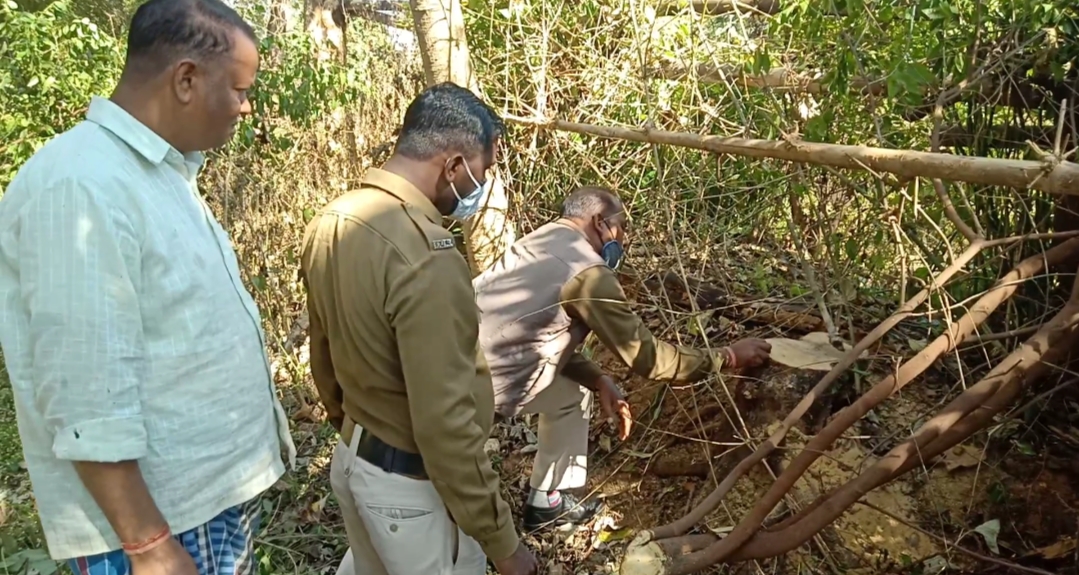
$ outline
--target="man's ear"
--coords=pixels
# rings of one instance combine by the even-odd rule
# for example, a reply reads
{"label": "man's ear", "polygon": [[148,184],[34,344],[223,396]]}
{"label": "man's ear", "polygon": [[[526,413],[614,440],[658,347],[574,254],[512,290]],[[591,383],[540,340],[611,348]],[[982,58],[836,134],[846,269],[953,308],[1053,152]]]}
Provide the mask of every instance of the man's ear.
{"label": "man's ear", "polygon": [[601,236],[605,233],[609,235],[612,233],[611,227],[607,221],[602,214],[597,214],[593,216],[593,224]]}
{"label": "man's ear", "polygon": [[462,155],[458,154],[456,155],[450,156],[445,160],[443,175],[450,182],[454,182],[463,168],[464,159]]}
{"label": "man's ear", "polygon": [[605,243],[611,239],[610,237],[612,233],[609,227],[601,214],[597,214],[592,217],[592,225],[597,237],[602,244]]}
{"label": "man's ear", "polygon": [[175,95],[182,104],[189,104],[194,100],[194,95],[197,71],[197,66],[193,61],[184,59],[174,66],[172,76],[172,87]]}

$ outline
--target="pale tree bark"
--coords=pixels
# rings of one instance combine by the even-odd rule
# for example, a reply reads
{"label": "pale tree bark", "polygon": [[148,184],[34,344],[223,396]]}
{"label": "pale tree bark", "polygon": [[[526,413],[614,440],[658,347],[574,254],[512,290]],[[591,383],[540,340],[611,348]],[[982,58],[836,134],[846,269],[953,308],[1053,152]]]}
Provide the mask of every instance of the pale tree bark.
{"label": "pale tree bark", "polygon": [[320,62],[335,58],[343,62],[345,57],[345,39],[344,30],[334,18],[333,10],[337,2],[333,0],[305,0],[305,28],[311,36],[316,50],[315,58]]}
{"label": "pale tree bark", "polygon": [[288,0],[274,0],[271,5],[267,17],[267,34],[271,36],[276,36],[286,34],[292,31],[301,19],[298,10],[293,8],[292,3]]}
{"label": "pale tree bark", "polygon": [[[466,87],[482,97],[480,86],[471,65],[462,10],[460,0],[410,0],[416,37],[424,68],[426,85],[431,85],[447,81]],[[516,239],[515,229],[508,215],[509,204],[502,174],[496,168],[490,176],[493,181],[482,210],[463,226],[469,262],[475,275],[491,266]]]}

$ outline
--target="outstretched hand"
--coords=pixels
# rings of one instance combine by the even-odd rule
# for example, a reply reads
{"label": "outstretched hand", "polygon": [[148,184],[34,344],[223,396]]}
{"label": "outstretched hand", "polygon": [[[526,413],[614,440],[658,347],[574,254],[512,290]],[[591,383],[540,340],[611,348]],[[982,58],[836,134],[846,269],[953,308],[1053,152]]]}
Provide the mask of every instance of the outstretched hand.
{"label": "outstretched hand", "polygon": [[630,434],[632,427],[633,420],[630,406],[617,386],[609,376],[603,375],[597,382],[597,388],[600,404],[604,414],[608,419],[616,422],[619,440],[624,441]]}
{"label": "outstretched hand", "polygon": [[755,338],[747,338],[736,342],[724,349],[724,368],[730,369],[748,367],[756,367],[764,364],[770,357],[771,346],[766,340]]}

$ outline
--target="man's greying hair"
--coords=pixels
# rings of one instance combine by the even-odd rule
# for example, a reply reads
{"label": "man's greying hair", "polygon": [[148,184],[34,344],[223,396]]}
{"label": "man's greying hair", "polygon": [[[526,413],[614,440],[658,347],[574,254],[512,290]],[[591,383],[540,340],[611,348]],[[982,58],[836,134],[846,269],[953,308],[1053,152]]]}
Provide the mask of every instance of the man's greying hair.
{"label": "man's greying hair", "polygon": [[235,10],[220,0],[150,0],[140,6],[133,16],[128,34],[126,65],[139,72],[157,72],[180,59],[187,58],[204,60],[227,54],[234,48],[230,36],[236,29],[257,44],[256,36],[251,26],[238,15]]}
{"label": "man's greying hair", "polygon": [[570,194],[563,202],[561,216],[565,218],[588,220],[597,215],[604,219],[620,218],[611,223],[622,223],[627,219],[622,202],[611,190],[601,187],[587,186],[579,188]]}
{"label": "man's greying hair", "polygon": [[458,152],[470,157],[483,153],[491,153],[498,138],[503,134],[504,126],[502,121],[494,110],[469,90],[450,82],[445,82],[427,88],[417,96],[407,108],[394,152],[415,160],[427,160],[442,152]]}

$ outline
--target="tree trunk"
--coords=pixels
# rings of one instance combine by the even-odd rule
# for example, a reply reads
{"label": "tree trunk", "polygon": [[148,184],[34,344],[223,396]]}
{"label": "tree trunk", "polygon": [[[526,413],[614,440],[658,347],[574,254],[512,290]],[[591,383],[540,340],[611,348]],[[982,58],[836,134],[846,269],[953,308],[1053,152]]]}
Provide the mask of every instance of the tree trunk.
{"label": "tree trunk", "polygon": [[[431,85],[447,81],[466,87],[482,97],[480,87],[471,65],[460,0],[410,0],[417,40],[424,68],[426,85]],[[491,191],[485,199],[483,209],[463,226],[470,266],[475,274],[487,269],[515,241],[515,229],[508,216],[508,200],[503,177],[496,168],[491,175],[492,182]]]}
{"label": "tree trunk", "polygon": [[305,28],[311,36],[316,50],[315,59],[320,62],[334,59],[344,61],[345,48],[344,31],[334,18],[333,9],[336,4],[335,0],[305,0]]}

